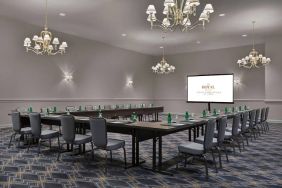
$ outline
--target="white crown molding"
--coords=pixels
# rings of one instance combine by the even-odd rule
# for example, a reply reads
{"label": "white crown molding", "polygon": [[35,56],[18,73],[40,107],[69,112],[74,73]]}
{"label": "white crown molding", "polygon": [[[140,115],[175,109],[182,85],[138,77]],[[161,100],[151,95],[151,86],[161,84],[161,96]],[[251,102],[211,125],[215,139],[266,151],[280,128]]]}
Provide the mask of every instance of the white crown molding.
{"label": "white crown molding", "polygon": [[[0,98],[0,103],[4,103],[23,102],[98,102],[117,101],[185,101],[186,103],[186,98],[159,98],[155,99],[151,98],[37,98],[33,99],[29,98]],[[247,99],[242,98],[238,98],[233,100],[236,102],[256,102],[275,103],[282,103],[282,99],[253,99],[245,98]]]}
{"label": "white crown molding", "polygon": [[0,98],[0,103],[9,103],[28,102],[97,102],[116,101],[152,101],[155,99],[145,98],[39,98],[35,99],[21,98]]}

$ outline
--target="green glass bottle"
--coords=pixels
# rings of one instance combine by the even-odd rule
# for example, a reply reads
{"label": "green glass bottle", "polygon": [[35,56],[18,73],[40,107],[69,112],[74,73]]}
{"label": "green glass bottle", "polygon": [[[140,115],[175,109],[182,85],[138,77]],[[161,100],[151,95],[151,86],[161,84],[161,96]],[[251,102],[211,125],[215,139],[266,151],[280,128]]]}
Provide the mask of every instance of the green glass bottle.
{"label": "green glass bottle", "polygon": [[82,106],[79,106],[79,111],[82,111]]}
{"label": "green glass bottle", "polygon": [[189,114],[186,110],[185,115],[185,120],[188,121],[189,119]]}
{"label": "green glass bottle", "polygon": [[46,109],[47,115],[49,115],[49,108]]}
{"label": "green glass bottle", "polygon": [[232,110],[233,114],[235,111],[235,107],[233,105]]}
{"label": "green glass bottle", "polygon": [[54,106],[53,111],[55,114],[57,111],[57,110],[56,106]]}
{"label": "green glass bottle", "polygon": [[206,110],[203,110],[202,115],[202,116],[204,119],[207,115]]}
{"label": "green glass bottle", "polygon": [[240,105],[239,107],[239,111],[242,111],[242,107]]}
{"label": "green glass bottle", "polygon": [[228,109],[229,108],[225,107],[225,114],[228,114]]}
{"label": "green glass bottle", "polygon": [[213,114],[215,116],[217,116],[217,111],[214,107]]}
{"label": "green glass bottle", "polygon": [[30,107],[30,113],[34,112],[33,111],[32,107]]}
{"label": "green glass bottle", "polygon": [[171,113],[168,113],[167,122],[169,124],[173,123],[172,122],[172,118]]}
{"label": "green glass bottle", "polygon": [[247,110],[247,106],[245,104],[245,110]]}

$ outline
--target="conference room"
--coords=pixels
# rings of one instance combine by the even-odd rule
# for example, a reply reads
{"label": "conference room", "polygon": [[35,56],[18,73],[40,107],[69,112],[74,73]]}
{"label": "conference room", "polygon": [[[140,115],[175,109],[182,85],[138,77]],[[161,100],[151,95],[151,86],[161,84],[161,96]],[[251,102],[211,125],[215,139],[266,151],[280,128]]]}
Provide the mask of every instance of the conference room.
{"label": "conference room", "polygon": [[45,188],[130,187],[151,188],[164,187],[252,187],[271,188],[282,187],[282,125],[282,92],[281,88],[282,72],[281,56],[282,41],[281,0],[140,0],[136,1],[128,0],[0,0],[0,89],[0,188]]}

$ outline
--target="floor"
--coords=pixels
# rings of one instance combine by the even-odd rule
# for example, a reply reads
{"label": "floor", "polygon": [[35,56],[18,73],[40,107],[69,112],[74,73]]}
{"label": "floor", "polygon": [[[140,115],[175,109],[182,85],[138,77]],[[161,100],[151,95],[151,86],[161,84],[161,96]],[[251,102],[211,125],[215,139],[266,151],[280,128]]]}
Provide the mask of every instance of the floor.
{"label": "floor", "polygon": [[[187,141],[187,132],[179,133],[167,136],[163,138],[163,154],[164,160],[170,160],[167,164],[171,164],[167,171],[173,173],[175,176],[170,176],[152,172],[139,167],[123,170],[123,150],[114,152],[114,163],[108,165],[108,173],[104,173],[104,164],[101,157],[106,153],[100,152],[96,152],[94,162],[90,156],[72,156],[71,153],[64,153],[61,160],[57,163],[55,150],[51,151],[46,147],[42,149],[42,153],[38,158],[36,154],[36,148],[32,148],[28,154],[25,149],[19,149],[14,145],[8,150],[8,144],[12,129],[0,129],[0,188],[7,188],[43,187],[48,188],[77,187],[81,188],[88,187],[180,187],[265,187],[282,187],[282,124],[274,124],[269,126],[271,130],[254,141],[241,153],[237,150],[236,155],[230,154],[230,161],[228,164],[223,157],[223,167],[217,174],[210,164],[209,172],[210,176],[209,180],[205,179],[204,167],[201,161],[195,160],[185,168],[181,164],[179,170],[175,170],[174,159],[177,154],[177,144]],[[144,165],[150,167],[151,163],[151,141],[146,141],[141,144],[141,157],[147,161]],[[131,149],[131,138],[125,135],[114,134],[110,134],[109,137],[116,138],[125,139],[127,144],[127,152],[128,160],[130,163]]]}

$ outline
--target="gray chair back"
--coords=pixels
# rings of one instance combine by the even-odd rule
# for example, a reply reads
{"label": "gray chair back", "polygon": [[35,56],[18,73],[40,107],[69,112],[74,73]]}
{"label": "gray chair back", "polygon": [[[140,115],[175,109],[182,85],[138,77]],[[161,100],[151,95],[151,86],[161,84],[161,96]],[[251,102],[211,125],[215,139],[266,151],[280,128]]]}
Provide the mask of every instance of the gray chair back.
{"label": "gray chair back", "polygon": [[63,138],[66,142],[67,143],[73,143],[75,139],[75,120],[73,116],[71,115],[62,115],[60,119],[61,119],[62,132],[62,136]]}
{"label": "gray chair back", "polygon": [[208,120],[208,121],[206,125],[206,129],[204,137],[204,150],[206,151],[210,149],[211,149],[211,148],[213,145],[214,131],[215,129],[216,119],[212,119]]}
{"label": "gray chair back", "polygon": [[241,123],[241,131],[244,132],[246,131],[247,127],[246,127],[249,114],[249,112],[245,112],[244,111],[243,116]]}
{"label": "gray chair back", "polygon": [[21,128],[20,113],[21,112],[12,112],[11,116],[12,120],[13,131],[14,130],[16,132],[20,132]]}
{"label": "gray chair back", "polygon": [[219,122],[218,135],[217,140],[219,145],[222,145],[220,144],[224,141],[226,126],[227,128],[227,117],[225,116],[221,118],[220,117]]}
{"label": "gray chair back", "polygon": [[266,109],[264,108],[263,107],[261,111],[261,115],[260,119],[261,117],[261,122],[264,122],[265,120],[266,113]]}
{"label": "gray chair back", "polygon": [[255,127],[258,123],[260,113],[260,109],[258,109],[256,110],[255,121],[255,125],[254,123]]}
{"label": "gray chair back", "polygon": [[265,119],[263,120],[267,121],[268,119],[269,111],[269,107],[266,107],[265,115]]}
{"label": "gray chair back", "polygon": [[236,114],[233,118],[232,129],[232,136],[235,136],[239,134],[239,130],[238,132],[240,121],[240,114]]}
{"label": "gray chair back", "polygon": [[90,127],[92,135],[92,139],[94,144],[96,147],[105,148],[107,145],[107,131],[106,120],[103,118],[90,118]]}
{"label": "gray chair back", "polygon": [[256,111],[254,110],[253,109],[250,113],[249,127],[249,128],[253,128],[255,116],[256,115]]}
{"label": "gray chair back", "polygon": [[34,112],[35,113],[30,113],[29,116],[31,128],[31,131],[34,137],[36,138],[40,138],[41,134],[41,118],[40,113]]}

